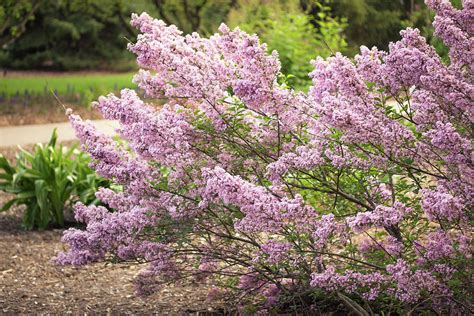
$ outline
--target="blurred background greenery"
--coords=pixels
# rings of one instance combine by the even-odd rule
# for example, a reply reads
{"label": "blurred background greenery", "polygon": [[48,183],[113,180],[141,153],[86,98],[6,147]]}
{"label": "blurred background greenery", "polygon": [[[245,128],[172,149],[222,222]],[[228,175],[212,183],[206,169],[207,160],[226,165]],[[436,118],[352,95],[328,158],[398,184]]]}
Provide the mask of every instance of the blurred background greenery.
{"label": "blurred background greenery", "polygon": [[340,50],[352,56],[360,45],[375,46],[385,49],[390,41],[397,41],[401,28],[411,25],[419,27],[431,40],[433,32],[427,28],[432,15],[421,0],[192,0],[139,0],[135,1],[115,0],[1,0],[0,13],[0,27],[1,67],[11,69],[34,69],[67,70],[87,69],[120,71],[133,69],[133,56],[126,51],[126,43],[136,37],[136,31],[129,26],[129,19],[132,12],[146,12],[169,23],[175,24],[186,33],[197,32],[206,36],[215,32],[222,21],[232,26],[240,26],[246,31],[259,34],[264,42],[268,42],[271,49],[277,49],[284,58],[297,59],[304,57],[312,58],[318,54],[327,55],[330,50]]}
{"label": "blurred background greenery", "polygon": [[[386,50],[389,43],[398,39],[400,30],[408,26],[416,26],[446,59],[447,51],[443,44],[433,36],[433,31],[429,25],[434,15],[426,7],[423,0],[140,0],[133,1],[119,0],[0,0],[0,66],[4,71],[4,77],[0,82],[0,103],[7,99],[58,92],[66,101],[86,103],[105,91],[113,91],[125,87],[134,87],[131,82],[132,72],[136,70],[133,56],[126,48],[127,43],[136,37],[137,31],[129,25],[131,12],[145,12],[170,24],[175,24],[185,33],[197,32],[204,36],[214,34],[222,21],[233,27],[239,26],[245,31],[258,34],[262,42],[266,42],[270,50],[278,50],[282,64],[282,73],[295,76],[289,81],[294,87],[304,89],[310,81],[307,75],[311,70],[310,60],[318,56],[326,57],[338,51],[354,57],[360,45],[373,46]],[[25,76],[16,80],[8,79],[8,74],[24,71],[68,71],[103,72],[100,77],[87,74],[64,76],[56,82],[45,74],[32,73],[32,80],[25,80]],[[124,72],[122,76],[113,76],[109,72]],[[454,0],[455,5],[460,5],[460,0]]]}

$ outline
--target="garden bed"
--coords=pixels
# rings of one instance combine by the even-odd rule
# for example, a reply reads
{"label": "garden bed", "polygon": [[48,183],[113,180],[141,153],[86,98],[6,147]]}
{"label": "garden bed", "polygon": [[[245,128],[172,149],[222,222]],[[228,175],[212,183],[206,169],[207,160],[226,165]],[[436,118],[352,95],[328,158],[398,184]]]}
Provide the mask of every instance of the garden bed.
{"label": "garden bed", "polygon": [[[68,119],[63,108],[56,102],[55,103],[46,105],[42,104],[34,104],[26,106],[20,104],[14,105],[10,105],[0,104],[0,127],[36,124],[44,124],[51,123],[66,122]],[[67,106],[73,109],[75,113],[79,114],[86,119],[100,119],[102,118],[98,112],[84,106],[67,104]]]}
{"label": "garden bed", "polygon": [[[192,312],[209,313],[217,310],[219,306],[206,301],[208,289],[200,284],[187,284],[183,286],[168,286],[149,298],[139,298],[134,295],[134,287],[132,281],[143,266],[121,264],[107,265],[103,263],[81,268],[56,266],[50,260],[65,247],[60,240],[63,233],[62,229],[46,231],[25,231],[21,226],[21,209],[15,207],[11,210],[0,214],[0,313],[14,314],[47,313],[59,314],[70,313],[74,314],[91,313],[118,313],[122,314],[177,313]],[[15,148],[1,148],[0,152],[10,158],[14,157]],[[10,198],[6,193],[0,192],[0,206]]]}

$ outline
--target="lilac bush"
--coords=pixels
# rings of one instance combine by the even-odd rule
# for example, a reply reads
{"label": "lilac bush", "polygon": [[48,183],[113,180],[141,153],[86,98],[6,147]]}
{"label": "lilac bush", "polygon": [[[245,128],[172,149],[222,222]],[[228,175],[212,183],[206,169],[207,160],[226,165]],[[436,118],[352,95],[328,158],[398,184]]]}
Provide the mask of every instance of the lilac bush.
{"label": "lilac bush", "polygon": [[86,230],[70,229],[63,236],[70,250],[57,256],[58,263],[80,265],[101,261],[149,263],[136,280],[138,294],[146,295],[158,291],[164,283],[194,280],[213,286],[210,295],[230,298],[240,306],[253,304],[262,312],[301,310],[323,311],[326,306],[346,306],[351,309],[381,310],[402,313],[430,310],[442,313],[472,313],[472,208],[474,199],[473,100],[474,38],[474,3],[465,0],[462,9],[456,9],[446,0],[430,0],[426,3],[437,12],[434,25],[437,34],[450,48],[450,63],[445,65],[417,29],[402,30],[400,42],[390,44],[388,52],[362,47],[354,62],[338,53],[326,59],[315,58],[310,93],[296,92],[286,86],[276,51],[270,54],[258,38],[222,25],[218,34],[203,39],[196,33],[184,36],[176,27],[142,14],[132,16],[132,25],[142,32],[130,47],[141,69],[133,79],[148,96],[167,102],[160,110],[143,102],[133,90],[123,90],[120,96],[101,97],[95,105],[105,118],[120,121],[120,142],[98,132],[92,124],[69,112],[68,116],[85,150],[94,158],[93,165],[99,175],[114,181],[122,190],[101,189],[96,195],[109,207],[76,205],[76,219],[87,224]]}

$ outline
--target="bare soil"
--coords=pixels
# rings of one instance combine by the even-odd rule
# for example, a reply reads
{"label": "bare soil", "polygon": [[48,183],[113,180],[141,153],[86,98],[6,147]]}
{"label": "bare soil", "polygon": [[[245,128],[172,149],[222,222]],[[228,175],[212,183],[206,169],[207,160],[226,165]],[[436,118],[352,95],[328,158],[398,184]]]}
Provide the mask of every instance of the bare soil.
{"label": "bare soil", "polygon": [[[224,310],[220,304],[207,302],[208,288],[204,285],[191,283],[180,286],[168,286],[152,296],[145,298],[136,297],[134,293],[133,279],[144,266],[123,264],[107,265],[101,263],[83,267],[64,267],[53,264],[50,260],[59,252],[66,249],[60,240],[64,231],[59,229],[46,231],[25,231],[21,226],[22,209],[18,207],[0,214],[0,314],[145,314],[192,314],[196,315],[211,314],[221,314]],[[15,148],[0,148],[0,152],[10,158],[14,156]],[[0,191],[0,205],[4,204],[11,196]]]}

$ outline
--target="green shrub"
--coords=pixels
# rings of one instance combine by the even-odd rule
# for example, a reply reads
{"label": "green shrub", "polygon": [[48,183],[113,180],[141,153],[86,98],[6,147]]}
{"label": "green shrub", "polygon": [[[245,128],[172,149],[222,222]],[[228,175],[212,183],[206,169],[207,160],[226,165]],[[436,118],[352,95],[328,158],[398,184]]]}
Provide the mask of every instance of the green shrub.
{"label": "green shrub", "polygon": [[305,91],[312,81],[308,75],[313,69],[309,61],[317,56],[328,57],[334,52],[345,50],[347,45],[343,33],[347,23],[345,19],[333,18],[329,7],[315,2],[319,12],[315,18],[316,26],[312,24],[310,16],[301,10],[297,1],[280,1],[268,2],[260,0],[240,0],[238,7],[230,12],[228,20],[229,25],[233,27],[239,26],[243,30],[249,33],[255,33],[259,36],[261,41],[267,44],[269,51],[277,50],[282,67],[281,70],[284,75],[291,75],[288,83],[291,87]]}
{"label": "green shrub", "polygon": [[0,175],[0,190],[16,195],[2,207],[0,211],[5,211],[15,204],[26,206],[23,222],[25,228],[30,229],[36,228],[44,229],[51,225],[60,227],[64,226],[64,210],[77,201],[90,205],[99,203],[94,194],[99,186],[108,186],[108,181],[97,176],[93,170],[88,167],[90,158],[74,146],[68,148],[57,144],[57,133],[55,129],[47,145],[37,144],[31,153],[23,149],[17,154],[15,166],[0,154],[0,167],[3,171]]}

